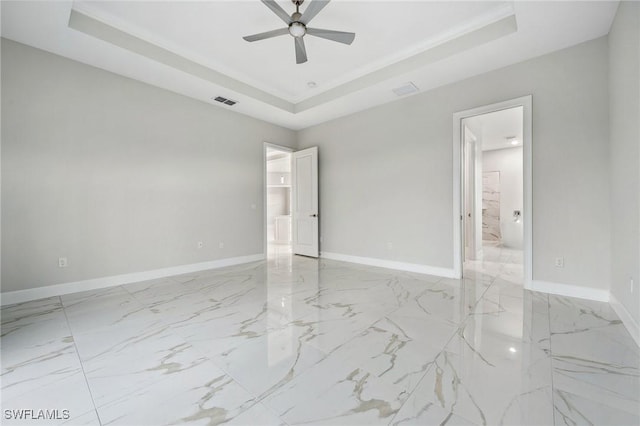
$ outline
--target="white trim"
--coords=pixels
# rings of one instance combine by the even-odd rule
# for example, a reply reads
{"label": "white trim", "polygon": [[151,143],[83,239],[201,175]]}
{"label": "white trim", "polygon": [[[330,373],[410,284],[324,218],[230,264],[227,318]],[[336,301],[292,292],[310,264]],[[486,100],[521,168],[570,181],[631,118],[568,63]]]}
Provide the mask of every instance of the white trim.
{"label": "white trim", "polygon": [[566,296],[603,302],[609,302],[610,298],[610,294],[608,290],[585,287],[561,283],[557,283],[537,280],[531,282],[530,290],[547,293],[564,296]]}
{"label": "white trim", "polygon": [[326,252],[322,251],[320,255],[321,258],[348,262],[389,269],[405,271],[431,275],[449,278],[455,278],[453,269],[429,266],[430,265],[417,264],[386,260],[381,259],[355,256],[343,254]]}
{"label": "white trim", "polygon": [[[292,154],[292,196],[291,200],[292,240],[292,253],[315,258],[319,257],[320,248],[319,235],[319,192],[318,147],[314,146],[301,150],[297,151]],[[306,242],[299,238],[298,229],[301,227],[311,227],[311,242]],[[304,174],[310,174],[310,181],[303,185],[299,183],[298,174],[301,170]],[[312,203],[304,209],[306,203],[299,203],[298,199],[306,199]],[[310,161],[307,166],[303,160],[306,158]]]}
{"label": "white trim", "polygon": [[528,95],[519,98],[458,112],[453,114],[453,254],[453,270],[456,278],[462,277],[462,224],[460,218],[462,214],[461,205],[461,169],[462,161],[461,154],[462,134],[461,127],[463,119],[479,115],[516,107],[523,107],[523,211],[524,231],[523,240],[524,262],[524,289],[533,289],[532,258],[532,96]]}
{"label": "white trim", "polygon": [[631,315],[623,304],[619,302],[615,296],[612,293],[610,296],[610,304],[613,309],[620,318],[623,324],[629,332],[636,343],[640,348],[640,325]]}
{"label": "white trim", "polygon": [[253,255],[223,259],[193,264],[165,268],[147,271],[104,277],[80,281],[52,285],[9,292],[1,293],[0,298],[0,305],[7,305],[83,291],[99,289],[148,280],[161,278],[210,269],[214,269],[262,260],[266,257],[263,253]]}

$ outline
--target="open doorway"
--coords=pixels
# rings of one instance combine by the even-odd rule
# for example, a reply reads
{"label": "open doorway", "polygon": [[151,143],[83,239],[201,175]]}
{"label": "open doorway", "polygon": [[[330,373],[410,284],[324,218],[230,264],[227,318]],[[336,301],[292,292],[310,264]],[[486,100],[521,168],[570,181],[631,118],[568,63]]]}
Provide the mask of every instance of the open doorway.
{"label": "open doorway", "polygon": [[518,106],[462,119],[463,133],[463,209],[465,218],[463,228],[463,261],[465,270],[474,270],[501,276],[513,283],[522,285],[524,276],[523,265],[523,246],[524,228],[522,218],[524,199],[523,174],[523,106]]}
{"label": "open doorway", "polygon": [[284,148],[269,145],[265,147],[266,193],[266,209],[265,214],[266,224],[265,228],[266,232],[265,236],[267,257],[271,258],[291,254],[292,242],[291,211],[292,177],[291,168],[292,152]]}
{"label": "open doorway", "polygon": [[531,156],[532,149],[531,128],[531,95],[455,113],[453,146],[454,152],[454,274],[458,277],[477,271],[501,277],[530,289],[532,278],[532,223]]}

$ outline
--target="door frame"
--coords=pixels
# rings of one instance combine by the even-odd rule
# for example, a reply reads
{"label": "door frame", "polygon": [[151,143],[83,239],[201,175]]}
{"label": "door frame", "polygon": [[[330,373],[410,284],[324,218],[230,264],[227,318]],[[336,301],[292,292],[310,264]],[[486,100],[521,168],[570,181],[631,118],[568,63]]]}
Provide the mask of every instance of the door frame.
{"label": "door frame", "polygon": [[[478,208],[479,199],[481,203],[482,180],[478,175],[479,168],[478,167],[478,152],[482,152],[481,145],[481,140],[470,130],[468,126],[462,125],[463,150],[461,154],[463,159],[462,175],[463,183],[462,189],[466,190],[461,194],[463,198],[461,209],[464,219],[462,222],[462,254],[463,264],[466,258],[474,260],[482,257],[482,246],[481,239],[482,231],[481,208]],[[468,247],[471,253],[467,253],[467,238],[471,241]],[[468,220],[468,213],[472,213],[471,220]],[[466,172],[467,166],[469,169],[468,177]],[[471,188],[464,188],[467,183]],[[470,239],[468,234],[471,234]]]}
{"label": "door frame", "polygon": [[263,168],[263,182],[262,186],[263,198],[263,254],[266,259],[268,256],[267,213],[267,193],[268,195],[267,186],[267,147],[292,154],[295,149],[267,142],[263,142],[263,158],[262,162]]}
{"label": "door frame", "polygon": [[524,289],[531,289],[532,281],[532,262],[533,258],[532,251],[532,95],[522,97],[482,106],[454,113],[453,118],[453,242],[453,269],[455,278],[463,278],[463,260],[462,255],[463,233],[462,201],[463,191],[463,168],[462,147],[464,143],[462,127],[464,119],[475,116],[517,107],[523,107],[523,220],[524,224],[523,237]]}

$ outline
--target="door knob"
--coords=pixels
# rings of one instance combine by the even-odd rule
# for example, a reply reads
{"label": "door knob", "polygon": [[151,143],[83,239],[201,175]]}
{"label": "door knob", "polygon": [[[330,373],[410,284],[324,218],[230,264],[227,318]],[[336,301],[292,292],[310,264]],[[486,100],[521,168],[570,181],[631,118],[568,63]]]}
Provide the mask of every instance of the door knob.
{"label": "door knob", "polygon": [[317,217],[317,214],[312,214],[308,217]]}

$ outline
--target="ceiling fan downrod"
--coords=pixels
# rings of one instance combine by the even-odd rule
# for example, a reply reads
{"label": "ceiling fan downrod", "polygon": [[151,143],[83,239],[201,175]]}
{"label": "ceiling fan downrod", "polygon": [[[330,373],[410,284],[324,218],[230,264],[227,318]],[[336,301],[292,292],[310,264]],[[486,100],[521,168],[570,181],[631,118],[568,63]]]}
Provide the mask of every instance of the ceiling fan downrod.
{"label": "ceiling fan downrod", "polygon": [[291,22],[289,25],[289,32],[291,36],[296,37],[304,37],[306,34],[306,25],[300,21],[302,15],[299,11],[299,7],[305,0],[292,0],[296,7],[296,11],[291,15]]}

